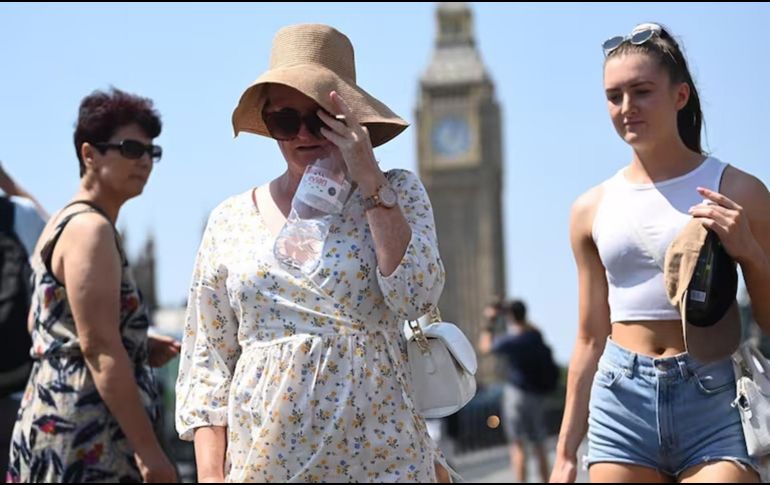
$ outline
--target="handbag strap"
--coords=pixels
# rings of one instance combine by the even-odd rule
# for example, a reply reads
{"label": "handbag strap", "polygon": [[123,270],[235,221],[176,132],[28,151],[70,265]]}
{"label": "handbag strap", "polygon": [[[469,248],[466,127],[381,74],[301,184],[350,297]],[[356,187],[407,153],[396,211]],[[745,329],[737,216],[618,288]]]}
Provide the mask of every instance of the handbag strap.
{"label": "handbag strap", "polygon": [[663,271],[665,271],[664,260],[664,255],[659,251],[655,249],[655,246],[647,234],[640,229],[638,222],[632,213],[626,219],[628,228],[630,229],[637,242],[640,243],[643,249],[654,261],[659,268]]}
{"label": "handbag strap", "polygon": [[752,380],[756,380],[755,370],[763,374],[767,372],[768,368],[766,367],[767,359],[759,350],[755,343],[749,340],[738,348],[739,349],[733,354],[733,358],[740,368],[743,374]]}
{"label": "handbag strap", "polygon": [[[635,242],[640,245],[642,249],[656,264],[664,272],[664,254],[660,254],[660,251],[655,250],[655,246],[647,234],[640,230],[640,222],[633,210],[629,210],[624,219],[625,225],[630,232]],[[602,185],[605,191],[610,191],[617,192],[622,190],[623,183],[623,175],[621,170],[612,178],[608,180]]]}
{"label": "handbag strap", "polygon": [[[430,353],[430,347],[422,328],[418,320],[408,320],[408,324],[412,333],[413,338],[423,353]],[[434,306],[429,313],[431,323],[437,323],[442,321],[441,315],[437,306]]]}
{"label": "handbag strap", "polygon": [[412,338],[417,344],[420,349],[422,353],[429,353],[430,351],[429,345],[426,338],[421,326],[418,320],[408,320],[408,324],[412,333]]}
{"label": "handbag strap", "polygon": [[744,353],[744,345],[742,345],[733,353],[732,358],[736,375],[736,380],[742,377],[748,377],[749,379],[753,379],[753,374],[750,368]]}

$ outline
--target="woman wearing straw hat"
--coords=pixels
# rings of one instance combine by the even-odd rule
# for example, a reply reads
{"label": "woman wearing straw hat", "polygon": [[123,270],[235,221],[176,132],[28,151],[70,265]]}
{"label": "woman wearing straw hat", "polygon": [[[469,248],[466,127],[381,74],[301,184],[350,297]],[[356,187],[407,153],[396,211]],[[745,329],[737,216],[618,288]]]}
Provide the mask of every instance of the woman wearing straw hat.
{"label": "woman wearing straw hat", "polygon": [[604,43],[604,86],[609,113],[617,133],[633,150],[630,163],[611,178],[581,196],[572,207],[570,235],[579,277],[579,331],[569,370],[567,398],[551,481],[575,481],[578,449],[587,431],[589,448],[585,459],[591,481],[646,483],[683,482],[758,482],[757,459],[748,454],[738,410],[731,406],[737,395],[731,355],[740,340],[740,321],[734,307],[735,286],[728,300],[733,309],[713,315],[712,326],[693,332],[695,321],[688,309],[696,298],[703,302],[707,291],[692,292],[689,300],[679,299],[684,292],[678,279],[671,277],[685,254],[679,248],[680,234],[694,225],[702,225],[715,233],[730,256],[741,266],[756,320],[766,331],[770,330],[770,193],[762,183],[754,177],[704,153],[701,144],[702,115],[699,97],[682,50],[669,32],[657,23],[638,24],[628,35],[613,37]]}
{"label": "woman wearing straw hat", "polygon": [[[311,24],[283,27],[274,38],[270,67],[244,92],[233,114],[233,129],[276,138],[288,169],[275,180],[224,201],[210,216],[197,259],[189,301],[177,389],[177,428],[182,439],[194,439],[199,481],[338,481],[436,481],[437,464],[445,461],[427,434],[424,420],[415,413],[405,365],[405,345],[400,330],[403,319],[416,319],[435,306],[444,282],[429,199],[418,177],[404,170],[380,171],[371,149],[397,136],[408,124],[356,84],[353,49],[347,37],[329,26]],[[306,167],[318,158],[341,155],[355,188],[334,220],[317,268],[309,274],[281,265],[273,255],[274,243],[290,211],[292,199]]]}

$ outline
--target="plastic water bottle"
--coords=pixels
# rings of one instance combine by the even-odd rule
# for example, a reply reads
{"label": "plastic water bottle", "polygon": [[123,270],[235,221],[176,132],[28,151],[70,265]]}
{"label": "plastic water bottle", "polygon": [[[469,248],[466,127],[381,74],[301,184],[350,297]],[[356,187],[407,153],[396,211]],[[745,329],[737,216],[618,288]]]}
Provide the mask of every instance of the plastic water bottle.
{"label": "plastic water bottle", "polygon": [[277,260],[288,267],[298,269],[307,274],[312,273],[319,265],[322,255],[323,247],[334,215],[341,212],[351,189],[351,184],[345,168],[345,163],[338,154],[317,160],[307,167],[292,201],[292,207],[288,218],[277,238],[274,247],[274,254]]}

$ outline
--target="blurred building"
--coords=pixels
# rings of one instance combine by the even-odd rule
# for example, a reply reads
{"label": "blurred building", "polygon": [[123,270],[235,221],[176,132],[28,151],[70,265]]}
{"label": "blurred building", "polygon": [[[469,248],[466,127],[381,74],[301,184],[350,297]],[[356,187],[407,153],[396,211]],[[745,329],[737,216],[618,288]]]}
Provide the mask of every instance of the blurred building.
{"label": "blurred building", "polygon": [[[156,249],[153,236],[151,233],[137,254],[128,256],[134,278],[147,306],[150,317],[151,332],[167,335],[181,340],[184,324],[185,310],[184,306],[174,307],[159,307],[156,288]],[[194,450],[192,443],[181,441],[178,437],[174,426],[175,400],[175,384],[178,371],[179,359],[174,359],[165,366],[154,370],[159,388],[161,411],[157,425],[157,433],[165,450],[176,464],[180,477],[186,482],[195,481]],[[124,245],[126,238],[126,231],[122,230]]]}
{"label": "blurred building", "polygon": [[[458,324],[475,345],[481,327],[483,307],[493,295],[506,296],[502,214],[503,166],[500,108],[496,99],[494,85],[483,63],[474,38],[472,13],[467,3],[439,3],[436,11],[437,33],[431,61],[420,79],[419,97],[416,108],[417,146],[419,174],[426,187],[433,206],[441,255],[447,274],[446,284],[440,302],[440,310],[445,320]],[[484,359],[477,376],[483,382],[494,378],[494,362],[490,359]]]}
{"label": "blurred building", "polygon": [[137,255],[132,265],[133,274],[136,282],[142,294],[144,301],[147,306],[150,316],[158,309],[158,304],[156,288],[156,261],[154,236],[150,233],[142,249]]}

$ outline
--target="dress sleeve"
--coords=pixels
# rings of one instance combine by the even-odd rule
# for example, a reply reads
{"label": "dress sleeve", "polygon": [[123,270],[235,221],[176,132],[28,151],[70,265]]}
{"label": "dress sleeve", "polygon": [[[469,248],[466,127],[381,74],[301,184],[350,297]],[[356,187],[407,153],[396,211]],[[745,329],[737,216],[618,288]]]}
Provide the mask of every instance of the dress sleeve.
{"label": "dress sleeve", "polygon": [[411,238],[401,262],[389,276],[385,276],[377,268],[377,279],[388,307],[404,319],[414,320],[427,313],[436,306],[444,286],[445,276],[443,264],[440,258],[431,204],[424,186],[416,175],[406,170],[393,170],[388,173],[389,180],[399,197],[399,204],[411,229]]}
{"label": "dress sleeve", "polygon": [[196,259],[186,312],[179,370],[176,385],[176,427],[181,439],[192,440],[195,428],[210,426],[227,426],[228,397],[232,375],[241,351],[238,339],[238,322],[228,300],[226,285],[227,269],[217,258],[222,252],[218,245],[218,235],[222,230],[215,210],[209,219]]}

